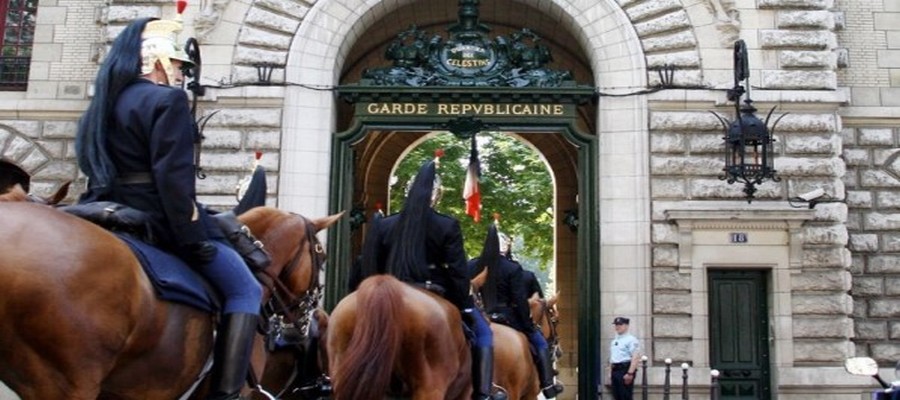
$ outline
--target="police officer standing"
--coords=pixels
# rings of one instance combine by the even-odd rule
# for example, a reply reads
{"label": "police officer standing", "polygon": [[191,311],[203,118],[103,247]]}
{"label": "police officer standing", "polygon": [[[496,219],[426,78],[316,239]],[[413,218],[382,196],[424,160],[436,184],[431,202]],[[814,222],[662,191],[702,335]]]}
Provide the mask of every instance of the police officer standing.
{"label": "police officer standing", "polygon": [[95,94],[78,124],[76,139],[76,153],[79,166],[88,178],[88,191],[82,195],[79,202],[114,201],[148,213],[154,222],[154,236],[161,239],[160,245],[178,255],[212,283],[224,298],[220,331],[217,336],[210,399],[236,399],[246,380],[253,340],[258,322],[262,289],[238,253],[230,247],[216,224],[196,202],[194,144],[199,132],[190,112],[187,95],[180,85],[183,79],[182,69],[190,65],[191,61],[183,49],[175,43],[182,26],[179,20],[140,19],[127,26],[115,40],[95,79]]}
{"label": "police officer standing", "polygon": [[475,335],[472,351],[473,359],[473,383],[475,399],[506,399],[502,392],[492,394],[493,358],[493,337],[488,323],[475,307],[470,291],[470,285],[461,229],[457,220],[436,212],[433,208],[440,196],[440,183],[436,171],[436,161],[428,161],[421,167],[412,184],[401,212],[375,221],[367,234],[363,247],[361,263],[350,274],[349,289],[354,291],[364,279],[372,275],[388,273],[400,280],[438,293],[456,306]]}
{"label": "police officer standing", "polygon": [[610,368],[611,372],[610,376],[613,395],[616,400],[632,400],[633,396],[634,377],[637,369],[640,356],[639,349],[639,341],[635,336],[628,332],[630,319],[623,317],[616,317],[613,323],[615,327],[616,335],[611,341],[610,350]]}

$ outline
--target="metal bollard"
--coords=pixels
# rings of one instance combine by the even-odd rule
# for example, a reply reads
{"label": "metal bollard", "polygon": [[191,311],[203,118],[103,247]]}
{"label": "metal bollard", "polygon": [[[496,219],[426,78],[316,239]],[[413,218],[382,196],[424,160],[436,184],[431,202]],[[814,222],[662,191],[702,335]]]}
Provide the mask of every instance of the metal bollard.
{"label": "metal bollard", "polygon": [[681,363],[682,373],[682,393],[681,400],[689,400],[688,387],[688,373],[689,363]]}
{"label": "metal bollard", "polygon": [[663,400],[669,400],[671,385],[670,374],[671,376],[671,365],[672,361],[669,357],[664,360],[666,366],[665,367],[665,371],[663,391]]}
{"label": "metal bollard", "polygon": [[647,366],[648,358],[645,354],[641,358],[642,377],[641,388],[642,388],[641,395],[642,400],[648,400],[648,393],[647,370]]}
{"label": "metal bollard", "polygon": [[710,373],[711,377],[710,396],[710,400],[719,400],[719,382],[718,384],[719,370],[713,369]]}

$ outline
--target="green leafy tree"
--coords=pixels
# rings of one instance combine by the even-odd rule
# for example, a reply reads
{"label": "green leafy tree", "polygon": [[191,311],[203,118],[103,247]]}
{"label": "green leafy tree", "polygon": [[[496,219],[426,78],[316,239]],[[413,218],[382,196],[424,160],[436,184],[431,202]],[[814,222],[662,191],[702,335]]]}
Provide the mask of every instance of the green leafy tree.
{"label": "green leafy tree", "polygon": [[482,173],[479,185],[482,197],[482,221],[476,224],[466,213],[466,205],[462,196],[466,172],[469,163],[470,141],[460,139],[449,133],[440,133],[432,135],[407,154],[396,169],[391,180],[390,197],[391,212],[397,212],[401,209],[407,188],[421,165],[426,161],[434,158],[435,150],[442,149],[444,153],[438,171],[443,189],[442,198],[435,208],[440,212],[458,219],[462,227],[467,255],[474,258],[480,254],[488,227],[496,212],[500,217],[499,229],[525,245],[513,247],[515,254],[521,259],[528,259],[530,264],[544,270],[552,264],[554,219],[552,211],[553,189],[551,176],[546,165],[537,152],[512,136],[497,132],[485,132],[477,134],[477,140]]}

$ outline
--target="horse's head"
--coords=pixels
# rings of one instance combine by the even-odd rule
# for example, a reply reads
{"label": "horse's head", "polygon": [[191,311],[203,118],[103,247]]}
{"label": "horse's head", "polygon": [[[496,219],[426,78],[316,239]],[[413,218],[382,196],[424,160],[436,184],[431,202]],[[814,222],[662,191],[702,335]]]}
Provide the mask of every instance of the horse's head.
{"label": "horse's head", "polygon": [[559,340],[557,327],[559,322],[559,316],[557,308],[558,293],[546,299],[541,298],[535,293],[528,301],[533,321],[540,328],[543,335],[551,347],[551,350],[556,354],[559,350]]}
{"label": "horse's head", "polygon": [[319,290],[319,273],[324,267],[326,256],[324,247],[315,234],[333,224],[344,214],[340,213],[326,217],[310,220],[298,214],[285,212],[271,207],[256,207],[240,215],[239,219],[243,222],[263,245],[271,257],[271,265],[257,274],[265,287],[266,292],[264,296],[267,299],[274,297],[283,303],[281,312],[293,311],[306,305],[316,306],[311,301],[318,302]]}

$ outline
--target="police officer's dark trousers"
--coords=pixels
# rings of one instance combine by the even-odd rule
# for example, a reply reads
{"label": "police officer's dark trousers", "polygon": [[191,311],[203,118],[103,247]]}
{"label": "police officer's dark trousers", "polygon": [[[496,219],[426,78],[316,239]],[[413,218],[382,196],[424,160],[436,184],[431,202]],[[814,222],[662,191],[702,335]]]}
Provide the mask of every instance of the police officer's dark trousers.
{"label": "police officer's dark trousers", "polygon": [[625,374],[628,372],[630,362],[612,364],[611,379],[612,389],[615,400],[633,400],[633,380],[630,385],[626,385],[624,379]]}

